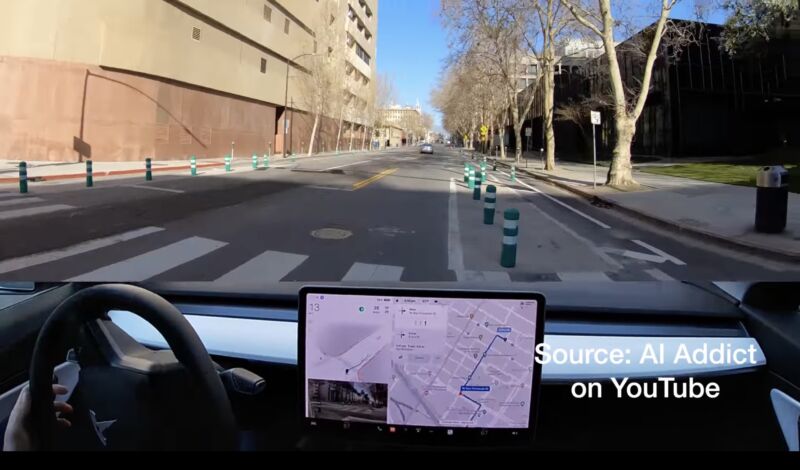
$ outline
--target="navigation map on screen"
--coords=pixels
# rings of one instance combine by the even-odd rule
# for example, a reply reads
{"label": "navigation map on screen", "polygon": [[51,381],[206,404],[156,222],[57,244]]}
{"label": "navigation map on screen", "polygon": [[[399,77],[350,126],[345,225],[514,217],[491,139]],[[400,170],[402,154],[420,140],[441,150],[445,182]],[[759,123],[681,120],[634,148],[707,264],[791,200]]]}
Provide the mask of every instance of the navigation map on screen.
{"label": "navigation map on screen", "polygon": [[306,418],[403,426],[524,429],[529,427],[534,370],[537,304],[534,300],[471,299],[412,297],[379,297],[372,295],[345,295],[309,294],[306,299],[305,372]]}

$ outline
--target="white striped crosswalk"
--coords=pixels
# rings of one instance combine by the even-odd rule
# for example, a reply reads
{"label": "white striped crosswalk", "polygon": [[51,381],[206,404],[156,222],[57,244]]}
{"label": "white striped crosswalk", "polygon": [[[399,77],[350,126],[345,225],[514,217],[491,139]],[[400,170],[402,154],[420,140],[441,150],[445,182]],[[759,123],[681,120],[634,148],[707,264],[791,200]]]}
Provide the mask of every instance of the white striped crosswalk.
{"label": "white striped crosswalk", "polygon": [[28,207],[23,209],[19,209],[0,211],[0,220],[8,220],[23,217],[46,214],[67,210],[74,209],[73,206],[61,204],[49,205],[32,207]]}
{"label": "white striped crosswalk", "polygon": [[346,274],[342,280],[346,282],[359,281],[383,281],[388,282],[395,281],[399,281],[405,268],[396,266],[377,265],[373,264],[355,263]]}
{"label": "white striped crosswalk", "polygon": [[218,283],[230,285],[255,281],[264,282],[278,282],[301,264],[308,259],[308,256],[295,254],[272,251],[267,251],[245,263],[216,280]]}
{"label": "white striped crosswalk", "polygon": [[44,201],[43,199],[36,197],[28,197],[24,198],[12,198],[0,199],[0,208],[5,207],[29,204],[39,203]]}

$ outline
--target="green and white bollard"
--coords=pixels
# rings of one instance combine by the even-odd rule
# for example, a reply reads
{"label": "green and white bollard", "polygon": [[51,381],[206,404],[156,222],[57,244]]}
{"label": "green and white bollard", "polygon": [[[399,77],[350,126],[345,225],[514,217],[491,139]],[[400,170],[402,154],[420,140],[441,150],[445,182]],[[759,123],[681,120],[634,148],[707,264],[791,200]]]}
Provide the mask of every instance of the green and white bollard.
{"label": "green and white bollard", "polygon": [[258,168],[258,155],[254,153],[252,156],[252,164],[253,170],[257,170]]}
{"label": "green and white bollard", "polygon": [[93,187],[93,163],[91,160],[87,160],[86,163],[86,187],[90,188]]}
{"label": "green and white bollard", "polygon": [[504,212],[503,239],[501,257],[501,266],[507,268],[512,268],[516,266],[517,245],[518,241],[520,213],[517,209],[509,209]]}
{"label": "green and white bollard", "polygon": [[481,184],[482,178],[481,174],[480,173],[476,175],[474,188],[473,191],[473,200],[481,201],[481,196],[482,182]]}
{"label": "green and white bollard", "polygon": [[486,184],[487,180],[487,175],[485,157],[484,160],[480,165],[481,171],[481,182]]}
{"label": "green and white bollard", "polygon": [[225,171],[227,172],[231,172],[232,170],[232,158],[230,154],[225,156]]}
{"label": "green and white bollard", "polygon": [[471,166],[470,165],[469,173],[468,186],[470,190],[474,190],[475,186],[475,168]]}
{"label": "green and white bollard", "polygon": [[191,175],[192,176],[197,176],[197,163],[196,158],[193,154],[190,159]]}
{"label": "green and white bollard", "polygon": [[511,169],[511,182],[514,183],[516,182],[516,166],[512,164]]}
{"label": "green and white bollard", "polygon": [[270,163],[270,158],[269,153],[265,155],[264,156],[264,165],[265,169],[269,169]]}
{"label": "green and white bollard", "polygon": [[493,225],[495,216],[496,204],[496,187],[493,185],[489,185],[486,190],[485,200],[484,207],[484,225]]}
{"label": "green and white bollard", "polygon": [[153,180],[152,169],[152,162],[151,158],[147,158],[146,161],[146,181],[151,181]]}
{"label": "green and white bollard", "polygon": [[23,161],[19,163],[19,182],[20,194],[24,194],[28,193],[28,184],[27,163]]}
{"label": "green and white bollard", "polygon": [[464,183],[468,183],[469,179],[469,164],[467,163],[465,163],[464,168]]}

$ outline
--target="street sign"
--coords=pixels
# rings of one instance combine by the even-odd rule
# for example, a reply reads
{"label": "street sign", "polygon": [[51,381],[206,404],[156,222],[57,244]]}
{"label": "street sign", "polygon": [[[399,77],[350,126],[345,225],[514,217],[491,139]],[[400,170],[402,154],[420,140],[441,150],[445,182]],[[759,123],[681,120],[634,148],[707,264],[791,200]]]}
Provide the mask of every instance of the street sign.
{"label": "street sign", "polygon": [[601,113],[598,111],[591,111],[591,121],[592,125],[601,125]]}
{"label": "street sign", "polygon": [[593,140],[593,188],[596,189],[597,175],[597,161],[596,138],[596,126],[601,124],[601,113],[598,111],[591,111],[592,134]]}
{"label": "street sign", "polygon": [[525,136],[528,137],[532,137],[532,129],[533,128],[529,127],[525,129]]}

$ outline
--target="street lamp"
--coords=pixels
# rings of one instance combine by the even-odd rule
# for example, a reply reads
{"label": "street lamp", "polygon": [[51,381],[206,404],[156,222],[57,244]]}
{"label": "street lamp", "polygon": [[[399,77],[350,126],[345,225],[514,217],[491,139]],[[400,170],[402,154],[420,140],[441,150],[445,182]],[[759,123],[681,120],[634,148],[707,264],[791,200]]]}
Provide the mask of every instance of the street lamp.
{"label": "street lamp", "polygon": [[283,158],[286,158],[287,139],[288,129],[287,123],[288,101],[289,76],[290,64],[304,57],[311,56],[317,56],[322,55],[317,53],[306,53],[297,56],[292,59],[287,59],[286,64],[285,96],[284,105],[284,122],[283,145]]}

